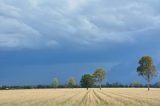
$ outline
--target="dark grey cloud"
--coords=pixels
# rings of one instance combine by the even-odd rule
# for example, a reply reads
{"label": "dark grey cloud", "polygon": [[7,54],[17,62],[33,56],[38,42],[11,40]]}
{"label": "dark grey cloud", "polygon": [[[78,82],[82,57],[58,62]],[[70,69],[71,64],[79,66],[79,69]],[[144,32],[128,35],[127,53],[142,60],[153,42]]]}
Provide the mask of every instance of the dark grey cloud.
{"label": "dark grey cloud", "polygon": [[[94,47],[105,45],[109,46],[113,45],[138,43],[137,39],[142,36],[146,36],[143,32],[149,32],[152,30],[159,28],[160,22],[160,13],[158,3],[159,5],[159,0],[137,0],[133,1],[127,0],[123,0],[120,2],[116,0],[112,1],[106,0],[61,0],[57,1],[43,0],[28,0],[24,1],[18,0],[1,0],[0,7],[0,47],[3,48],[52,48],[59,47],[70,46],[74,45],[74,47],[84,46],[89,48]],[[156,37],[159,36],[157,33]],[[143,33],[142,35],[139,34]]]}
{"label": "dark grey cloud", "polygon": [[[137,75],[136,72],[137,62],[140,57],[144,55],[148,55],[152,56],[158,71],[159,71],[160,55],[159,41],[160,37],[160,13],[159,0],[133,0],[135,1],[127,0],[74,0],[1,0],[0,3],[0,78],[2,84],[19,84],[46,83],[50,83],[51,79],[56,76],[60,78],[64,81],[71,75],[75,76],[79,80],[81,75],[85,73],[92,73],[95,68],[100,67],[108,70],[107,81],[112,82],[118,81],[124,83],[129,83],[135,79],[142,81]],[[159,80],[159,75],[155,81]],[[67,76],[63,78],[62,74]]]}

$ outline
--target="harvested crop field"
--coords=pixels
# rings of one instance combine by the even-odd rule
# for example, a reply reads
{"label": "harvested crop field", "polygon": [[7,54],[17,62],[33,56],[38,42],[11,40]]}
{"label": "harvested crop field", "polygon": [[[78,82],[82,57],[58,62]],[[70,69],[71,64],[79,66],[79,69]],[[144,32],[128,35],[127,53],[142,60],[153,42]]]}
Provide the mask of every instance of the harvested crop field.
{"label": "harvested crop field", "polygon": [[141,88],[104,88],[101,90],[93,88],[88,90],[84,89],[42,89],[22,90],[1,90],[0,93],[0,106],[160,106],[160,89],[154,89],[152,88],[148,93],[147,89]]}

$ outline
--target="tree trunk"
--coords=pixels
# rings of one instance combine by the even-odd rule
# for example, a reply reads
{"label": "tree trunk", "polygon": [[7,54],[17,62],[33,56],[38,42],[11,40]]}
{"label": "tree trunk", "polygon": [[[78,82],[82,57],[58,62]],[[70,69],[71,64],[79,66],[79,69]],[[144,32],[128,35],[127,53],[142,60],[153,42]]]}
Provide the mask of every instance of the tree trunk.
{"label": "tree trunk", "polygon": [[147,84],[148,88],[148,92],[150,89],[150,81],[148,81],[148,86]]}
{"label": "tree trunk", "polygon": [[147,84],[148,88],[148,92],[150,89],[150,76],[148,72],[148,77],[147,75],[148,79],[147,82],[148,80],[148,86]]}
{"label": "tree trunk", "polygon": [[88,91],[88,86],[87,89]]}
{"label": "tree trunk", "polygon": [[101,89],[101,81],[100,83],[100,91]]}

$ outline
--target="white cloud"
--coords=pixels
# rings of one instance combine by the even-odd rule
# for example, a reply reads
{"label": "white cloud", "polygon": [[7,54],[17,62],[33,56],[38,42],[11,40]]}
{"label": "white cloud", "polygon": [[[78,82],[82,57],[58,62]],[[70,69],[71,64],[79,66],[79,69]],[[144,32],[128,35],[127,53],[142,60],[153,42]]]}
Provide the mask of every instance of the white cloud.
{"label": "white cloud", "polygon": [[58,44],[59,43],[54,40],[49,40],[51,41],[47,41],[46,46],[49,47],[53,48],[58,45]]}
{"label": "white cloud", "polygon": [[1,17],[0,15],[0,30],[1,28],[0,33],[0,47],[23,47],[21,48],[26,47],[36,47],[36,43],[38,43],[40,36],[39,32],[33,29],[29,26],[23,23],[16,20],[16,19],[5,17]]}
{"label": "white cloud", "polygon": [[[156,0],[140,0],[133,1],[127,0],[123,0],[120,2],[116,0],[112,1],[108,0],[61,0],[57,1],[43,0],[29,0],[25,1],[13,0],[12,2],[8,0],[2,0],[0,4],[0,22],[1,20],[0,29],[0,47],[25,47],[32,48],[47,47],[61,45],[77,45],[81,44],[90,46],[94,44],[97,45],[103,43],[128,43],[133,42],[138,37],[134,34],[152,29],[159,26],[160,22],[160,14],[159,7],[156,5],[160,2]],[[67,44],[61,43],[63,42],[67,42]]]}
{"label": "white cloud", "polygon": [[67,0],[68,2],[68,6],[67,6],[70,11],[75,11],[80,8],[88,2],[91,0],[85,1],[87,0]]}
{"label": "white cloud", "polygon": [[19,17],[20,16],[19,11],[20,13],[20,9],[14,6],[10,5],[8,5],[2,2],[1,4],[0,2],[0,14],[1,16],[14,17]]}

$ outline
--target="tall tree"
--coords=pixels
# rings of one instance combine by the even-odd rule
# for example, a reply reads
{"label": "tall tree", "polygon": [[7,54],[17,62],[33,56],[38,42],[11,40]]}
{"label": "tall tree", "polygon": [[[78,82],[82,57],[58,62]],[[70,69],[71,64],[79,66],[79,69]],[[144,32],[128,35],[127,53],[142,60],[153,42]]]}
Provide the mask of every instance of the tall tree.
{"label": "tall tree", "polygon": [[52,86],[55,88],[57,88],[59,84],[59,82],[57,78],[54,78],[53,83],[52,81]]}
{"label": "tall tree", "polygon": [[75,84],[75,80],[72,76],[67,82],[67,87],[69,88],[73,88]]}
{"label": "tall tree", "polygon": [[89,74],[84,74],[86,75],[83,75],[80,81],[81,86],[85,88],[87,88],[88,91],[88,88],[93,86],[95,81],[94,76]]}
{"label": "tall tree", "polygon": [[149,56],[143,56],[139,61],[139,66],[137,67],[137,71],[140,76],[142,76],[146,81],[147,79],[148,87],[148,92],[150,89],[150,81],[154,78],[152,77],[156,76],[157,72],[152,60],[153,59]]}
{"label": "tall tree", "polygon": [[94,78],[95,77],[97,83],[98,81],[100,89],[101,91],[101,85],[102,81],[105,77],[106,75],[105,71],[101,68],[100,68],[96,69],[96,70],[93,74]]}

